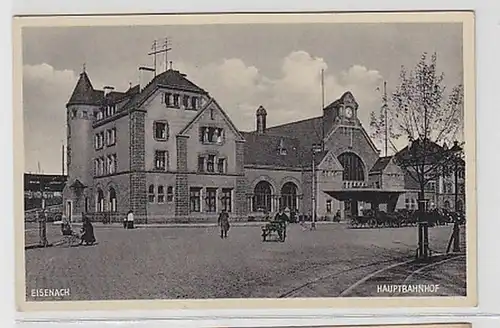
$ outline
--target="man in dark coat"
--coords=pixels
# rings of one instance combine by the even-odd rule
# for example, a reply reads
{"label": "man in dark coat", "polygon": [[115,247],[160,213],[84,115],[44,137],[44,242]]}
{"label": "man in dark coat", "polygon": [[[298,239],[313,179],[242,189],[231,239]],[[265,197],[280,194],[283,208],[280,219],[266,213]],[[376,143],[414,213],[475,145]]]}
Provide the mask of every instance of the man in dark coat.
{"label": "man in dark coat", "polygon": [[227,210],[223,210],[220,214],[218,218],[218,224],[220,228],[220,237],[223,238],[227,238],[227,234],[230,227],[229,220],[229,214],[225,211]]}
{"label": "man in dark coat", "polygon": [[280,238],[283,242],[286,238],[286,225],[289,220],[289,218],[284,212],[282,208],[280,210],[275,216],[274,220],[280,223],[281,224],[282,232],[281,234],[280,232]]}

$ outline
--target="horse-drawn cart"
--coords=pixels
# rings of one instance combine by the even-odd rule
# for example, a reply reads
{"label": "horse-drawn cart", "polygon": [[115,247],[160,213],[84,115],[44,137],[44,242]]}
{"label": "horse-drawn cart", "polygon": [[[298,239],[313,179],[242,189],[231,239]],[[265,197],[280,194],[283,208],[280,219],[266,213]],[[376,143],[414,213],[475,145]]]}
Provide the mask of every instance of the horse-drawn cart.
{"label": "horse-drawn cart", "polygon": [[286,226],[284,222],[276,221],[272,221],[270,222],[265,224],[262,228],[262,238],[263,242],[268,241],[268,237],[274,235],[276,236],[278,241],[283,242],[285,241],[286,237]]}

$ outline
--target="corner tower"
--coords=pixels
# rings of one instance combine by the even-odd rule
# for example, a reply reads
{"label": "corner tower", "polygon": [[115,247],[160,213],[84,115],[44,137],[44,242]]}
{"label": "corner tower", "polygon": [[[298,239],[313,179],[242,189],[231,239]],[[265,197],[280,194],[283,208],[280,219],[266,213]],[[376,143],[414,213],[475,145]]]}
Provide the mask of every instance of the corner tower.
{"label": "corner tower", "polygon": [[73,220],[89,209],[90,205],[89,197],[86,196],[86,188],[92,186],[93,172],[92,162],[93,152],[93,130],[92,126],[95,113],[99,108],[99,101],[102,97],[101,92],[94,89],[90,80],[85,70],[81,74],[72,94],[66,106],[67,128],[67,166],[68,178],[64,193],[65,215]]}
{"label": "corner tower", "polygon": [[256,112],[256,129],[258,134],[264,134],[266,129],[266,121],[267,113],[264,107],[260,105]]}

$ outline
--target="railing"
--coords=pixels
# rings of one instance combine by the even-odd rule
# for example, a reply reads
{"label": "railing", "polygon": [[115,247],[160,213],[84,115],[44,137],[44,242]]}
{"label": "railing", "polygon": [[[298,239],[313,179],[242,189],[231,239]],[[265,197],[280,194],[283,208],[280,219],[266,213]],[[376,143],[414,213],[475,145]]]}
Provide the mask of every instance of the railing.
{"label": "railing", "polygon": [[346,189],[360,189],[367,188],[376,189],[380,189],[380,185],[376,182],[362,181],[343,181],[343,188]]}

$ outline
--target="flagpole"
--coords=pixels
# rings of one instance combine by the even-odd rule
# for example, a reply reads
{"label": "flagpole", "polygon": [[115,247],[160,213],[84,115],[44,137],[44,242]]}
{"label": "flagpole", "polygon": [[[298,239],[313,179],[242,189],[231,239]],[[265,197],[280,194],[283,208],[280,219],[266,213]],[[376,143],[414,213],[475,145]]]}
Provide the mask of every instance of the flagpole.
{"label": "flagpole", "polygon": [[388,154],[388,128],[387,109],[387,93],[386,86],[387,82],[385,80],[384,82],[384,107],[385,131],[385,156],[389,155]]}

